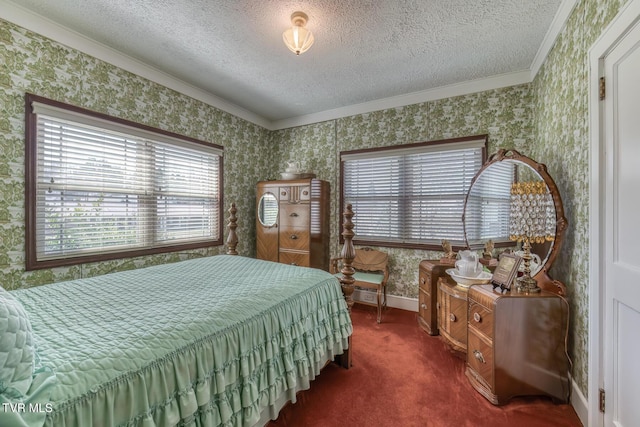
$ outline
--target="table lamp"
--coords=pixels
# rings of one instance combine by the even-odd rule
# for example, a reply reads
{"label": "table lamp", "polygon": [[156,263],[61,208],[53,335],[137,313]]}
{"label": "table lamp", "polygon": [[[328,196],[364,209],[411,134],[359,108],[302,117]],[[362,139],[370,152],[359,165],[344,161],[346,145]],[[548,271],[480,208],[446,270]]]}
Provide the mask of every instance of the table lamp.
{"label": "table lamp", "polygon": [[516,291],[530,293],[540,292],[537,282],[531,275],[530,265],[531,261],[531,244],[554,240],[555,232],[555,214],[553,200],[544,181],[532,181],[530,182],[517,182],[512,184],[510,200],[510,224],[509,228],[510,240],[523,242],[523,254],[524,268],[523,275],[517,279]]}

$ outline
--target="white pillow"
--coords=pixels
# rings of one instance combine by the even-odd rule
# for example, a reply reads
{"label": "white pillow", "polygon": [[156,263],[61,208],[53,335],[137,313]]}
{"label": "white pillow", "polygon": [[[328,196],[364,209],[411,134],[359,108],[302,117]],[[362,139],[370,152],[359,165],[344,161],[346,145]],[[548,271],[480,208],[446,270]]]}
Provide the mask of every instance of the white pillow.
{"label": "white pillow", "polygon": [[9,388],[13,388],[24,394],[28,391],[31,382],[35,364],[35,351],[30,321],[21,303],[0,286],[0,392]]}

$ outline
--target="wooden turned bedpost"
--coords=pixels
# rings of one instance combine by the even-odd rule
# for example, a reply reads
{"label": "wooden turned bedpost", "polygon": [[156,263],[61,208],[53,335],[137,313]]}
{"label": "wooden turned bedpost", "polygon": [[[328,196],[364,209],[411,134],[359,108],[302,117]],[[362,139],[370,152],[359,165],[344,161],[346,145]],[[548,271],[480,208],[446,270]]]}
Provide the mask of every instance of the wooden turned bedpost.
{"label": "wooden turned bedpost", "polygon": [[355,258],[355,249],[352,241],[355,234],[353,231],[354,225],[352,221],[354,214],[351,204],[348,204],[343,212],[344,222],[342,235],[344,239],[344,243],[341,254],[342,262],[342,267],[341,271],[342,275],[339,279],[341,283],[342,290],[350,312],[354,303],[352,295],[355,288],[354,284],[355,280],[353,277],[355,271],[352,265],[353,261]]}
{"label": "wooden turned bedpost", "polygon": [[[341,254],[342,262],[342,267],[341,271],[342,275],[339,279],[349,312],[350,312],[354,303],[352,295],[355,288],[354,284],[355,280],[353,277],[355,271],[352,265],[355,255],[355,249],[352,241],[355,234],[353,231],[354,225],[352,221],[354,214],[351,204],[348,204],[343,213],[344,220],[343,227],[343,231],[342,235],[344,239],[344,243]],[[336,360],[338,364],[344,368],[349,369],[352,364],[352,335],[348,339],[348,348]]]}
{"label": "wooden turned bedpost", "polygon": [[236,250],[238,240],[236,232],[237,224],[236,225],[237,220],[236,213],[237,211],[235,203],[232,203],[230,208],[228,211],[230,215],[229,218],[228,229],[227,248],[227,255],[238,255],[238,252]]}

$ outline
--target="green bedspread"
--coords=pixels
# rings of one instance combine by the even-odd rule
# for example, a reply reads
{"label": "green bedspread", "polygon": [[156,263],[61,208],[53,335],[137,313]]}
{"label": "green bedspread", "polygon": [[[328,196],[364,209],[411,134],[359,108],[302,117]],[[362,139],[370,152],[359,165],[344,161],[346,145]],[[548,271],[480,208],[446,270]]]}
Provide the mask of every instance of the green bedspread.
{"label": "green bedspread", "polygon": [[159,426],[187,425],[202,426],[231,425],[243,426],[256,424],[261,416],[276,417],[285,397],[295,402],[295,392],[306,388],[327,361],[346,349],[352,326],[338,281],[327,272],[235,256],[220,255],[11,292],[22,304],[29,315],[39,358],[37,367],[49,367],[55,372],[57,383],[51,394],[52,412],[47,415],[45,424],[57,427],[114,425]]}

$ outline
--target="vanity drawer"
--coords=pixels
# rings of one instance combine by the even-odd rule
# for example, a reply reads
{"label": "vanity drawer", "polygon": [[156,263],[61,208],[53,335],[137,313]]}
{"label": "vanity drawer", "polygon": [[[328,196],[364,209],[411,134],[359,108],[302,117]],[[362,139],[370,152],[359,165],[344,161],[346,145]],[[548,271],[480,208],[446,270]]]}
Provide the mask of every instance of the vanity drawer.
{"label": "vanity drawer", "polygon": [[310,242],[309,233],[307,230],[298,228],[281,228],[279,237],[280,247],[284,249],[307,250]]}
{"label": "vanity drawer", "polygon": [[431,305],[431,296],[422,289],[419,289],[419,316],[424,319],[430,317]]}
{"label": "vanity drawer", "polygon": [[311,191],[310,186],[300,186],[298,190],[298,200],[303,201],[309,201],[311,198]]}
{"label": "vanity drawer", "polygon": [[488,389],[493,390],[494,374],[494,355],[493,346],[484,341],[480,336],[469,330],[468,339],[467,363],[469,368],[473,370],[480,379],[484,382]]}
{"label": "vanity drawer", "polygon": [[309,225],[310,212],[310,208],[309,204],[281,204],[280,209],[280,228],[299,228],[308,229]]}
{"label": "vanity drawer", "polygon": [[308,185],[291,185],[293,186],[279,187],[279,200],[283,202],[297,203],[300,202],[309,202],[311,199],[311,187]]}
{"label": "vanity drawer", "polygon": [[438,315],[437,304],[437,290],[435,286],[438,280],[444,273],[446,267],[437,260],[422,260],[419,265],[418,277],[419,285],[419,300],[418,323],[421,328],[430,335],[439,335],[437,315]]}
{"label": "vanity drawer", "polygon": [[493,311],[475,301],[470,298],[469,303],[468,321],[469,327],[476,329],[487,337],[491,337],[493,329],[494,321]]}
{"label": "vanity drawer", "polygon": [[468,309],[467,294],[468,288],[459,287],[452,280],[442,277],[438,281],[439,286],[438,297],[438,322],[439,332],[455,351],[467,352],[467,319]]}
{"label": "vanity drawer", "polygon": [[419,286],[421,290],[429,294],[431,294],[431,275],[429,274],[421,268],[419,270]]}
{"label": "vanity drawer", "polygon": [[287,186],[285,187],[281,187],[279,188],[278,199],[283,202],[289,202],[291,197],[291,190],[292,190],[291,186]]}
{"label": "vanity drawer", "polygon": [[294,252],[280,251],[279,256],[279,262],[286,264],[306,267],[310,266],[310,260],[308,252]]}

